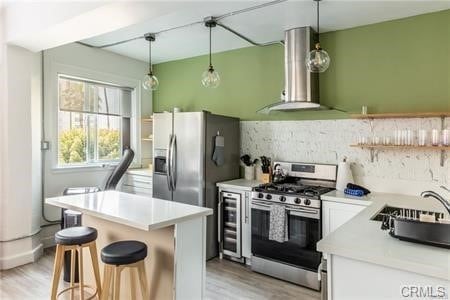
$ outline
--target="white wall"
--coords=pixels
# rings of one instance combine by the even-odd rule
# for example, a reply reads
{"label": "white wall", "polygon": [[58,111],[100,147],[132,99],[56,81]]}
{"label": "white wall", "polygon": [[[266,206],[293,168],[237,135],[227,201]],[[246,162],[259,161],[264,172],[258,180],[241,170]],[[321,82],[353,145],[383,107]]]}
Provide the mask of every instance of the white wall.
{"label": "white wall", "polygon": [[22,48],[14,46],[8,46],[3,49],[3,73],[6,81],[3,95],[1,115],[3,136],[1,145],[2,163],[2,202],[1,219],[2,224],[0,248],[0,269],[7,268],[32,261],[42,252],[42,246],[37,235],[40,230],[40,214],[36,211],[39,206],[41,189],[40,184],[41,179],[40,172],[40,156],[39,143],[35,144],[40,138],[40,129],[41,71],[40,54],[31,52]]}
{"label": "white wall", "polygon": [[[6,86],[6,67],[5,63],[6,59],[6,53],[5,55],[6,46],[4,42],[4,26],[3,9],[0,2],[0,70],[0,212],[5,211],[4,190],[4,181],[3,183],[4,173],[5,153],[4,149],[5,141],[4,132],[6,129],[6,121],[5,117],[7,93]],[[0,218],[0,240],[3,240],[4,230],[5,226],[3,218]],[[2,255],[2,249],[0,245],[0,258]]]}
{"label": "white wall", "polygon": [[[141,80],[147,72],[147,63],[132,59],[103,50],[94,49],[77,44],[70,44],[63,46],[44,51],[44,65],[45,99],[44,104],[45,118],[45,139],[50,141],[50,151],[45,151],[45,196],[49,197],[61,195],[65,187],[88,186],[102,186],[106,177],[110,171],[109,169],[91,168],[64,170],[56,169],[57,141],[57,110],[56,79],[58,73],[83,77],[95,80],[125,85],[136,89],[137,95],[141,95],[139,116],[152,114],[151,93],[141,88]],[[50,206],[45,206],[46,217],[53,220],[60,219],[60,210]],[[140,146],[135,150],[138,160],[140,155]],[[151,148],[143,148],[142,151],[151,151]]]}
{"label": "white wall", "polygon": [[[444,166],[440,166],[440,150],[414,149],[410,150],[394,149],[380,151],[376,156],[374,162],[370,162],[370,151],[366,149],[355,148],[348,146],[356,143],[359,135],[370,136],[370,125],[368,121],[356,120],[317,120],[315,121],[241,121],[241,153],[257,157],[263,155],[271,157],[275,160],[299,162],[307,162],[336,164],[346,156],[352,164],[353,175],[356,181],[374,191],[418,195],[424,190],[431,189],[444,193],[439,187],[441,185],[450,186],[450,158],[447,150]],[[374,120],[374,131],[377,136],[392,135],[395,129],[410,129],[414,130],[440,128],[441,119],[437,118],[411,119]],[[450,128],[450,118],[446,118],[446,127]]]}

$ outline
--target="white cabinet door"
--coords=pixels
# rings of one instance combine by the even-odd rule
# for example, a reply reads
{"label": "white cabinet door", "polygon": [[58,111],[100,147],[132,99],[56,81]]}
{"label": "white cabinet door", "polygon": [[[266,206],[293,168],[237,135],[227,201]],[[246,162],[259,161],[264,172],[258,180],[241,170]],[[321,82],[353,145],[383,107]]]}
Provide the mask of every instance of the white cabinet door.
{"label": "white cabinet door", "polygon": [[124,192],[148,196],[152,196],[152,177],[150,176],[145,176],[128,174],[124,176],[120,190]]}
{"label": "white cabinet door", "polygon": [[247,191],[242,193],[242,213],[241,217],[242,223],[242,256],[246,258],[250,258],[251,256],[251,217],[250,202],[251,192]]}
{"label": "white cabinet door", "polygon": [[366,207],[366,206],[350,204],[333,202],[329,201],[322,201],[322,218],[323,222],[322,231],[322,236],[324,237],[351,219]]}

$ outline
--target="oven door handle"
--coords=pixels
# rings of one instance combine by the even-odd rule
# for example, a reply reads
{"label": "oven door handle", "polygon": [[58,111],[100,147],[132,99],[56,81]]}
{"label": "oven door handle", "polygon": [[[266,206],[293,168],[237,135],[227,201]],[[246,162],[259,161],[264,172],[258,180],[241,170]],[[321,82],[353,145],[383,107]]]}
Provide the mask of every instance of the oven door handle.
{"label": "oven door handle", "polygon": [[308,218],[316,219],[320,219],[320,210],[316,210],[304,209],[303,208],[299,209],[286,208],[290,215],[298,216]]}
{"label": "oven door handle", "polygon": [[[287,206],[286,211],[291,215],[315,219],[320,219],[320,210],[303,208],[294,208]],[[270,211],[270,206],[272,205],[259,202],[252,201],[252,203],[251,207],[254,209],[262,210],[266,211]]]}
{"label": "oven door handle", "polygon": [[257,209],[259,210],[270,211],[270,209],[271,205],[269,204],[264,204],[260,202],[258,202],[252,201],[251,204],[251,208]]}

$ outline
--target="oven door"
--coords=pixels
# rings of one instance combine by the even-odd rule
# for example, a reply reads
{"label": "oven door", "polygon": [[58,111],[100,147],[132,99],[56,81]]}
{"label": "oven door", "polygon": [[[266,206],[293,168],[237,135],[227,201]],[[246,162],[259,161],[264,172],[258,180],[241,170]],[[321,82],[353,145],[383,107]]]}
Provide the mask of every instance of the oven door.
{"label": "oven door", "polygon": [[320,209],[297,207],[286,205],[288,229],[288,240],[282,243],[269,240],[270,216],[270,208],[273,204],[265,202],[252,200],[251,218],[252,236],[252,255],[259,257],[276,261],[316,272],[321,260],[321,253],[316,250],[316,244],[320,239],[320,230],[321,226],[320,219]]}

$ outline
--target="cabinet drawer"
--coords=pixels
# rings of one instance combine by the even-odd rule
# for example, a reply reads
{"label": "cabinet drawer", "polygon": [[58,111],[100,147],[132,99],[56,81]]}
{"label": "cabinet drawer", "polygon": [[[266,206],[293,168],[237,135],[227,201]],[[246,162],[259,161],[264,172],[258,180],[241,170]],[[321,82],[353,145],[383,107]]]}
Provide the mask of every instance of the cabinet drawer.
{"label": "cabinet drawer", "polygon": [[151,189],[152,187],[152,177],[148,176],[131,175],[127,175],[123,184],[136,187],[146,188]]}
{"label": "cabinet drawer", "polygon": [[152,196],[152,189],[146,188],[137,187],[124,184],[122,187],[122,191],[125,192],[139,195],[148,196]]}

